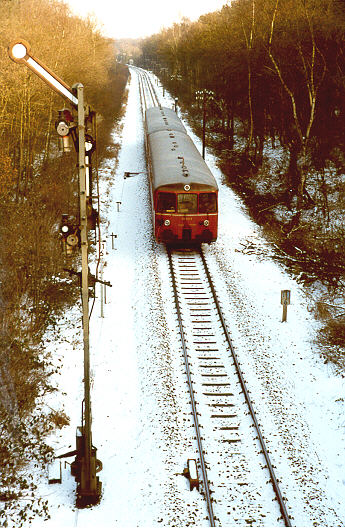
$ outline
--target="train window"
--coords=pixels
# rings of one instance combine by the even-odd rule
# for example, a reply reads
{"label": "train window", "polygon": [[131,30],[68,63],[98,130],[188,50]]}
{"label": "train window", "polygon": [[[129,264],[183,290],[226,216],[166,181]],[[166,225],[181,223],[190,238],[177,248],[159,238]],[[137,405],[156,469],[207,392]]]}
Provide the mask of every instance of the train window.
{"label": "train window", "polygon": [[182,194],[178,194],[177,196],[178,202],[177,200],[178,206],[178,213],[185,213],[189,214],[198,212],[197,211],[197,194],[191,194],[186,193]]}
{"label": "train window", "polygon": [[215,193],[200,193],[199,196],[199,213],[213,213],[217,212],[217,198]]}
{"label": "train window", "polygon": [[158,194],[156,212],[159,213],[175,213],[176,211],[176,196],[174,193],[160,192]]}

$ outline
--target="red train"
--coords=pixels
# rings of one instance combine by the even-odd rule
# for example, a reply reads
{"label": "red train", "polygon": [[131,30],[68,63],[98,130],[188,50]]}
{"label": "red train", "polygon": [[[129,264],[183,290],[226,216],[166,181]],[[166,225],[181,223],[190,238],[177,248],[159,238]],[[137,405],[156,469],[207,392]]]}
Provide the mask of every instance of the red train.
{"label": "red train", "polygon": [[151,198],[155,237],[158,242],[162,243],[187,245],[214,242],[217,237],[218,215],[218,186],[211,172],[188,134],[183,124],[174,111],[168,108],[160,107],[153,107],[146,110],[145,123],[145,141],[149,167]]}

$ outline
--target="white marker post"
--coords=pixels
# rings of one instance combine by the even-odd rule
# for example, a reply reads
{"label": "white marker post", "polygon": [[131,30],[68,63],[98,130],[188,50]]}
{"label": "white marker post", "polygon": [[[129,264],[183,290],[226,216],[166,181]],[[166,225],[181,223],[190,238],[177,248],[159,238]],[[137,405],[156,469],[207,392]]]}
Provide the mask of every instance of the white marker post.
{"label": "white marker post", "polygon": [[290,290],[282,290],[281,293],[281,304],[283,305],[283,309],[282,322],[286,322],[287,320],[287,307],[290,303]]}

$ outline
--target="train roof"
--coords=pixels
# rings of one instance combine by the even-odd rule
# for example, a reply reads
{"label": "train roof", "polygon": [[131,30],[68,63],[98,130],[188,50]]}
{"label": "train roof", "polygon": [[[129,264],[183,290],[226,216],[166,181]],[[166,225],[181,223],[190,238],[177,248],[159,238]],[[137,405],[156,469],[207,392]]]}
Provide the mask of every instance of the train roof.
{"label": "train roof", "polygon": [[215,179],[198,150],[189,136],[184,133],[177,131],[159,131],[151,134],[148,139],[151,157],[152,171],[152,186],[154,191],[161,187],[179,188],[183,189],[185,185],[189,185],[191,191],[202,188],[206,191],[214,191],[218,189]]}
{"label": "train roof", "polygon": [[177,115],[176,112],[169,108],[165,107],[151,107],[146,110],[146,126],[147,134],[150,135],[150,134],[161,130],[172,131],[178,131],[182,132],[187,133],[187,132],[183,124]]}

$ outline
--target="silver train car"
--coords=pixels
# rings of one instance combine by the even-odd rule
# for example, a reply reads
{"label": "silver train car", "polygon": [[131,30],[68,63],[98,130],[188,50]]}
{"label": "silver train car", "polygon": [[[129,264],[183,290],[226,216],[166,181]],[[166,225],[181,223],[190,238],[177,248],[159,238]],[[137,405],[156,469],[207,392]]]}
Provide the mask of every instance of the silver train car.
{"label": "silver train car", "polygon": [[155,238],[159,243],[188,245],[213,242],[217,239],[218,221],[218,186],[210,170],[190,137],[181,121],[173,110],[163,107],[153,107],[146,110],[145,119],[145,142],[148,162],[151,194],[152,214]]}

